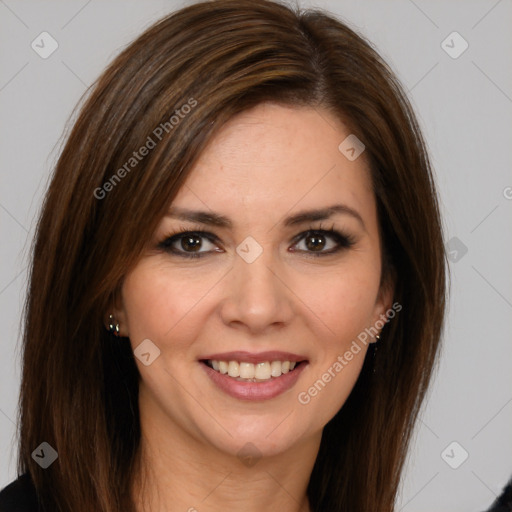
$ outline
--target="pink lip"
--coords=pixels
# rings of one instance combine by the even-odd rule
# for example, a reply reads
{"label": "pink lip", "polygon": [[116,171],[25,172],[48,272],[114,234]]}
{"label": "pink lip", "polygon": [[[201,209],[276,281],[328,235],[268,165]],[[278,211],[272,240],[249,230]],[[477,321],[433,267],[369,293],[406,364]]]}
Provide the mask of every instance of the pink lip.
{"label": "pink lip", "polygon": [[[237,399],[251,401],[260,401],[273,398],[283,393],[294,386],[301,373],[308,364],[305,362],[298,365],[294,370],[275,378],[273,377],[266,381],[262,382],[248,382],[238,381],[228,375],[219,373],[203,363],[200,363],[203,368],[214,384],[227,394]],[[241,360],[248,362],[246,358]],[[280,358],[270,359],[272,360],[277,360]],[[237,360],[235,357],[230,360]],[[285,358],[282,360],[290,360]],[[270,360],[264,359],[266,361]]]}
{"label": "pink lip", "polygon": [[236,351],[232,352],[220,353],[207,355],[198,359],[203,360],[232,361],[256,363],[270,361],[285,361],[298,362],[306,360],[308,359],[304,356],[287,352],[277,351],[269,351],[257,353],[253,353],[245,351]]}

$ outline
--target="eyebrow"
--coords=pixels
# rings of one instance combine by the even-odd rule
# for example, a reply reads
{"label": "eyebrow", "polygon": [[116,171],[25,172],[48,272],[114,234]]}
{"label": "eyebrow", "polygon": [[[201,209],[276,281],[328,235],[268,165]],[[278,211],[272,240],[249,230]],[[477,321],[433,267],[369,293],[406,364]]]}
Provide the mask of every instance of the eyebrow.
{"label": "eyebrow", "polygon": [[[290,227],[300,225],[311,221],[326,220],[337,214],[349,215],[359,221],[365,231],[366,227],[360,214],[354,209],[348,206],[341,204],[336,204],[325,208],[305,210],[299,212],[286,218],[282,224],[286,227]],[[233,228],[233,223],[228,217],[214,212],[209,211],[190,210],[185,208],[175,207],[171,207],[166,216],[167,217],[209,225],[221,228]]]}

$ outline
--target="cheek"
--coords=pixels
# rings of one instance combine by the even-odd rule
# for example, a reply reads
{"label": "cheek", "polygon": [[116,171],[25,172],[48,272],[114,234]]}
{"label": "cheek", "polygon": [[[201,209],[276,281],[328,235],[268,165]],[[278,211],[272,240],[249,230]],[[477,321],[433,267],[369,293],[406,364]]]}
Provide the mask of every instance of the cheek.
{"label": "cheek", "polygon": [[348,266],[336,271],[331,270],[315,277],[303,276],[297,283],[297,295],[304,298],[304,303],[310,311],[310,318],[316,317],[326,334],[329,341],[338,346],[346,341],[351,340],[363,330],[371,325],[378,293],[380,277],[380,273],[372,270],[369,266],[360,264]]}
{"label": "cheek", "polygon": [[297,400],[304,412],[309,414],[313,423],[317,426],[323,427],[327,422],[331,420],[342,407],[350,394],[360,374],[367,349],[363,346],[358,354],[351,353],[350,360],[345,359],[346,352],[337,353],[329,362],[313,373],[302,389],[297,393]]}
{"label": "cheek", "polygon": [[331,275],[324,280],[318,280],[319,286],[307,294],[307,305],[315,315],[308,315],[317,317],[314,341],[318,348],[304,384],[298,391],[296,398],[305,415],[310,418],[312,429],[322,427],[333,418],[347,400],[360,374],[369,345],[362,341],[361,335],[365,336],[365,329],[371,326],[378,289],[379,276],[368,273],[363,275],[355,272]]}
{"label": "cheek", "polygon": [[185,272],[172,272],[162,264],[141,264],[125,280],[122,293],[123,307],[126,316],[125,321],[132,343],[139,339],[149,338],[157,343],[162,342],[172,334],[173,330],[178,329],[182,332],[193,326],[188,320],[191,314],[207,291],[214,283],[211,277],[204,275],[202,280],[194,279]]}

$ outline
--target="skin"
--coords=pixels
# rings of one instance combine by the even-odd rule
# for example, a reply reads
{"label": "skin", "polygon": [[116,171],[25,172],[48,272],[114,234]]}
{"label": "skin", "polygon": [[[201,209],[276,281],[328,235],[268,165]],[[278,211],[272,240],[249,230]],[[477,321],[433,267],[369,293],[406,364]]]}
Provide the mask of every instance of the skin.
{"label": "skin", "polygon": [[[141,460],[144,465],[133,484],[133,495],[139,510],[168,511],[282,510],[288,512],[309,511],[306,489],[319,446],[323,427],[344,404],[360,373],[367,347],[361,343],[361,351],[305,406],[296,396],[309,389],[365,329],[373,325],[391,306],[393,288],[381,289],[381,249],[375,199],[364,154],[351,163],[337,148],[351,132],[326,110],[262,104],[234,118],[223,127],[203,153],[171,206],[217,212],[232,219],[233,228],[221,228],[164,217],[148,251],[126,278],[114,312],[123,336],[129,336],[133,349],[149,338],[162,352],[148,367],[135,358],[141,375],[139,400],[142,431]],[[255,352],[281,350],[305,355],[309,362],[293,388],[270,400],[251,402],[233,398],[214,386],[198,360],[202,355],[236,350]],[[205,258],[187,259],[157,248],[158,243],[182,228],[192,231],[201,228],[219,237],[218,243],[201,238]],[[306,236],[295,242],[296,236],[309,230],[334,228],[353,237],[354,245],[329,255],[317,257]],[[341,203],[357,211],[363,222],[343,212],[327,219],[284,228],[283,218],[303,210],[317,209]],[[236,253],[236,247],[249,235],[264,249],[261,255],[250,265]],[[236,454],[250,441],[262,456],[249,468]],[[336,247],[336,240],[327,235],[319,252]],[[185,252],[180,240],[173,246]]]}

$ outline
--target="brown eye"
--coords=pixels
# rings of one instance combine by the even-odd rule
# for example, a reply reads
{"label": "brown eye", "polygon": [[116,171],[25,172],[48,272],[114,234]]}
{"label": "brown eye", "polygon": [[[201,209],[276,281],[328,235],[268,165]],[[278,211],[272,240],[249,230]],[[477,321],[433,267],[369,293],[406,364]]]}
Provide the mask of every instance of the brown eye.
{"label": "brown eye", "polygon": [[325,240],[325,236],[321,235],[313,234],[312,235],[308,235],[306,238],[307,242],[306,243],[307,248],[312,251],[321,250],[325,247],[326,243]]}
{"label": "brown eye", "polygon": [[210,233],[199,231],[188,231],[182,233],[170,236],[163,240],[158,244],[158,248],[172,254],[175,254],[184,257],[196,258],[205,256],[209,253],[219,251],[219,250],[214,243],[216,237]]}
{"label": "brown eye", "polygon": [[303,252],[310,255],[317,256],[325,256],[330,255],[351,247],[355,242],[352,236],[343,234],[340,232],[333,229],[329,230],[318,230],[311,230],[298,236],[295,246],[297,248],[292,251]]}
{"label": "brown eye", "polygon": [[201,248],[202,244],[201,237],[196,235],[186,235],[181,238],[181,248],[186,251],[190,251],[197,252]]}

